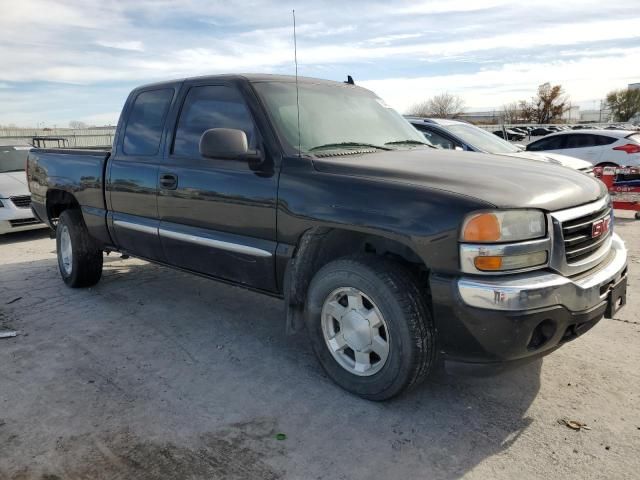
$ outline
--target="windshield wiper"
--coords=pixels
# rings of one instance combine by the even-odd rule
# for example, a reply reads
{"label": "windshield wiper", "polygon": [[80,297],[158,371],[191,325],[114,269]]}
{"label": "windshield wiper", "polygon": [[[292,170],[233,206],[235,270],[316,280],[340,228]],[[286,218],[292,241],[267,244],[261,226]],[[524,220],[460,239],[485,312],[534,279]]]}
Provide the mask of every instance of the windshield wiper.
{"label": "windshield wiper", "polygon": [[356,142],[342,142],[340,143],[330,143],[317,146],[313,147],[307,151],[309,152],[318,150],[336,148],[373,148],[383,150],[392,150],[386,147],[373,144]]}
{"label": "windshield wiper", "polygon": [[400,140],[396,141],[386,142],[385,145],[404,145],[402,144],[411,145],[422,145],[427,146],[432,148],[436,148],[436,147],[430,144],[423,142],[422,142],[415,140],[409,139],[407,140]]}

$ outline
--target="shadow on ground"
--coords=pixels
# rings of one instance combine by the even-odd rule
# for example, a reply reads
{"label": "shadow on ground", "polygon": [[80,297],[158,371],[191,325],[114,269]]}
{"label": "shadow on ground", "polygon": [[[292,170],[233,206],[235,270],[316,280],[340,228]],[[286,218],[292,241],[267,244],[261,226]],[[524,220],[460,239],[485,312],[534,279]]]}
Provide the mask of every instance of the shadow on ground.
{"label": "shadow on ground", "polygon": [[[452,376],[440,371],[418,388],[393,401],[378,404],[362,400],[339,389],[325,375],[316,362],[304,335],[285,336],[283,306],[279,300],[135,260],[106,259],[103,280],[92,289],[72,290],[63,286],[53,259],[0,266],[0,311],[5,321],[21,333],[14,339],[0,341],[0,479],[53,479],[298,478],[459,478],[479,463],[509,447],[532,422],[526,412],[539,390],[541,361],[492,377]],[[22,299],[8,306],[5,302],[20,295]],[[285,433],[286,440],[277,440],[276,433]]]}
{"label": "shadow on ground", "polygon": [[45,238],[49,238],[50,234],[50,229],[46,229],[42,228],[44,229],[33,230],[11,233],[0,235],[0,246],[5,245],[30,241]]}

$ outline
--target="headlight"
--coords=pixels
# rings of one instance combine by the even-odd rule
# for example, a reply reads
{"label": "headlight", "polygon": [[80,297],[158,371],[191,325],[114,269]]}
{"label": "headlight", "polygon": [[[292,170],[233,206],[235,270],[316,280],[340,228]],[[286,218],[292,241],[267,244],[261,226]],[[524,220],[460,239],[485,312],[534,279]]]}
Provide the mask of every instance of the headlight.
{"label": "headlight", "polygon": [[463,223],[460,236],[460,249],[461,267],[464,272],[478,274],[523,271],[541,268],[547,264],[550,258],[551,242],[547,234],[546,216],[543,212],[536,210],[506,210],[502,211],[487,211],[470,214]]}
{"label": "headlight", "polygon": [[465,219],[461,233],[461,241],[472,243],[489,243],[523,241],[542,237],[546,235],[546,221],[543,212],[536,210],[507,210],[501,211],[480,212],[472,214]]}

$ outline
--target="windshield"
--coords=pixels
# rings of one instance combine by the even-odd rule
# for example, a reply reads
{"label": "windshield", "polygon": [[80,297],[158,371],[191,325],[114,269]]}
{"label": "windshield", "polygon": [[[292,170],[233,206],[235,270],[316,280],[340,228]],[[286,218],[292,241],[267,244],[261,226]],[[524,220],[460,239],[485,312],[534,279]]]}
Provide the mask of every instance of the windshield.
{"label": "windshield", "polygon": [[30,147],[26,146],[0,146],[0,173],[3,173],[15,171],[24,171],[27,157]]}
{"label": "windshield", "polygon": [[[303,153],[325,149],[377,148],[409,148],[428,143],[424,137],[416,130],[398,113],[369,91],[352,86],[335,84],[312,84],[305,82],[299,84],[300,124],[300,148]],[[296,87],[295,83],[275,82],[254,83],[255,88],[263,100],[280,135],[292,150],[297,150],[299,141],[297,124]]]}
{"label": "windshield", "polygon": [[493,134],[475,126],[466,124],[458,124],[454,125],[439,125],[443,128],[462,139],[465,143],[469,144],[476,148],[485,152],[497,154],[502,153],[515,153],[521,151],[517,147]]}

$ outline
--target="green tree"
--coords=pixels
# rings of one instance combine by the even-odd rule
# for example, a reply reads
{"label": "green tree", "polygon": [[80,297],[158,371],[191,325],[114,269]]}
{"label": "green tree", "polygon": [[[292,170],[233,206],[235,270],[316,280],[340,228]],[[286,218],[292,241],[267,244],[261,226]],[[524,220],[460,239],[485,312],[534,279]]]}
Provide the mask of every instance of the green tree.
{"label": "green tree", "polygon": [[612,113],[616,121],[625,122],[630,120],[636,113],[640,112],[640,89],[622,89],[609,92],[606,98],[606,102]]}

